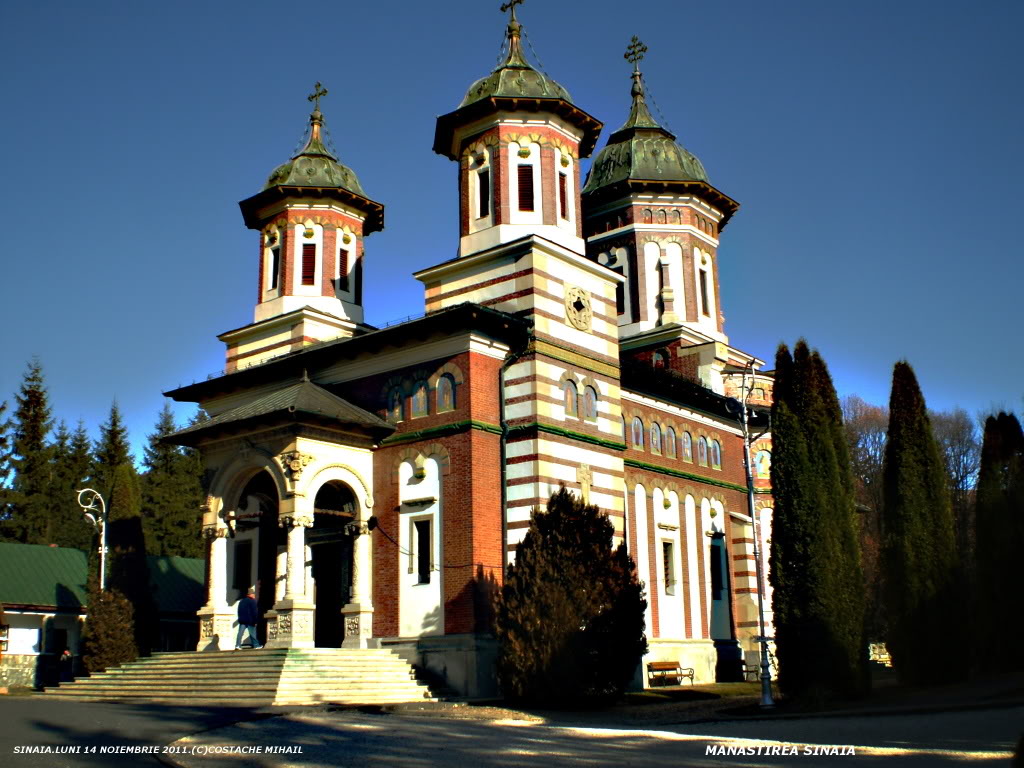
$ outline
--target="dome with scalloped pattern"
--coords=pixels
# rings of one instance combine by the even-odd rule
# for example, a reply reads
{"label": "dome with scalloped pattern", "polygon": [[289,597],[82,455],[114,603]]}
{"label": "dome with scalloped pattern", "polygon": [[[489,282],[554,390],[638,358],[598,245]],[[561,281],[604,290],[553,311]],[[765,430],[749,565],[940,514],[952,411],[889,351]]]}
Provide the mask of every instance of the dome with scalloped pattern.
{"label": "dome with scalloped pattern", "polygon": [[264,190],[279,186],[333,188],[343,189],[363,197],[367,197],[355,173],[349,168],[339,162],[323,143],[322,138],[323,117],[319,110],[315,110],[310,117],[310,136],[302,150],[289,161],[275,168],[264,186]]}

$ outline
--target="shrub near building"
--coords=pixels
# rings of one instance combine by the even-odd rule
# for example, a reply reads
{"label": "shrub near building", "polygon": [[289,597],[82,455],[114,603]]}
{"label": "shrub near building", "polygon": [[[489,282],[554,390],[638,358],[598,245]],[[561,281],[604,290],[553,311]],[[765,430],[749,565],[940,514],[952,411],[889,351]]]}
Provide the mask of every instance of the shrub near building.
{"label": "shrub near building", "polygon": [[497,669],[502,690],[509,699],[535,704],[562,705],[610,700],[624,692],[648,646],[643,630],[646,601],[633,564],[623,544],[613,550],[613,526],[608,517],[563,487],[548,502],[547,511],[534,513],[528,533],[516,551],[516,563],[510,566],[496,605],[496,631],[500,645]]}

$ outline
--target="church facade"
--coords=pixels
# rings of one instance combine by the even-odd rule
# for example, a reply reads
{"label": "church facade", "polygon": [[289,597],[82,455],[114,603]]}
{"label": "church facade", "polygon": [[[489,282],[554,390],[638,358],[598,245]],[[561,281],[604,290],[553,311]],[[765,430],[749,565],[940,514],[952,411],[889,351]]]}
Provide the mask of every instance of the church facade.
{"label": "church facade", "polygon": [[392,647],[466,696],[494,695],[494,641],[489,630],[491,597],[532,516],[562,484],[608,515],[646,582],[648,661],[670,660],[695,669],[697,682],[711,681],[742,654],[757,653],[756,535],[766,574],[772,502],[768,479],[770,436],[763,432],[751,448],[756,504],[748,504],[740,398],[753,407],[770,405],[772,381],[759,360],[731,345],[723,327],[718,266],[718,238],[739,205],[709,183],[704,167],[648,112],[638,63],[644,49],[635,41],[631,112],[581,176],[580,161],[595,151],[603,124],[574,103],[567,90],[525,60],[513,3],[503,64],[470,87],[459,108],[438,118],[433,150],[458,164],[459,256],[414,273],[425,289],[425,316],[381,330],[364,323],[362,289],[367,238],[383,227],[383,206],[366,195],[356,175],[324,145],[319,83],[305,147],[271,174],[263,190],[240,203],[246,226],[258,233],[253,275],[258,285],[253,323],[220,335],[227,347],[224,375],[166,393],[175,400],[199,403],[210,417],[171,438],[202,451],[205,468],[204,534],[208,547],[207,603],[200,611],[200,651],[233,649],[236,602],[253,584],[266,618],[261,630],[269,647]]}

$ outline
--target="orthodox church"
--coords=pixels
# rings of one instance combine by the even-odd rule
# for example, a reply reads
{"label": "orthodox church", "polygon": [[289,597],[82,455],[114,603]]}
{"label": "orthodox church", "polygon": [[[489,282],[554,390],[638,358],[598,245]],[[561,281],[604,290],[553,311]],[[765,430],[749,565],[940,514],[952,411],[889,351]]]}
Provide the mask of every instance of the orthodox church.
{"label": "orthodox church", "polygon": [[565,88],[525,60],[513,1],[502,65],[470,86],[458,107],[437,119],[433,150],[458,164],[460,236],[457,258],[425,266],[412,276],[424,285],[425,315],[385,329],[364,322],[363,270],[375,268],[367,238],[384,226],[384,208],[326,145],[318,82],[305,145],[292,159],[273,170],[262,190],[239,203],[246,226],[257,233],[253,322],[218,336],[227,345],[224,375],[166,393],[177,401],[198,403],[211,418],[178,432],[171,440],[200,450],[205,463],[203,529],[207,545],[207,602],[200,611],[200,652],[234,648],[236,602],[253,584],[266,621],[260,630],[269,648],[390,648],[464,696],[494,695],[495,642],[489,631],[490,598],[527,530],[531,516],[562,484],[608,515],[646,583],[648,661],[676,661],[695,670],[696,682],[713,681],[726,659],[756,661],[758,550],[765,574],[772,503],[769,485],[770,437],[762,431],[751,447],[754,492],[747,494],[742,400],[752,407],[751,431],[761,431],[773,381],[758,359],[731,345],[724,329],[719,284],[718,240],[739,204],[711,184],[703,166],[648,110],[639,62],[645,49],[634,37],[631,112],[594,157],[585,181],[579,164],[596,150],[603,124],[574,102]]}

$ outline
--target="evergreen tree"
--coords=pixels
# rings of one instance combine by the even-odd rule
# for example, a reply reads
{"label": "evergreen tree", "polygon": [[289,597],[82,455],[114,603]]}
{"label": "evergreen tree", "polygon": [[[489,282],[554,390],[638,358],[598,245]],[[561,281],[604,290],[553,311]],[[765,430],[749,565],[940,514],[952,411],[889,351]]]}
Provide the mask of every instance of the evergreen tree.
{"label": "evergreen tree", "polygon": [[111,589],[101,592],[95,586],[90,591],[88,605],[88,618],[84,625],[82,637],[82,650],[83,662],[90,673],[100,672],[134,660],[138,655],[133,633],[134,621],[132,604],[119,591]]}
{"label": "evergreen tree", "polygon": [[81,509],[77,502],[77,492],[82,489],[89,475],[91,464],[90,440],[81,421],[74,433],[70,432],[62,420],[55,431],[51,459],[52,465],[48,495],[52,527],[47,541],[63,547],[70,547],[87,550],[92,547],[94,529],[84,521]]}
{"label": "evergreen tree", "polygon": [[858,692],[865,682],[864,597],[855,514],[855,489],[838,400],[824,361],[801,340],[792,353],[782,344],[777,353],[772,421],[773,445],[772,478],[774,506],[770,560],[780,686],[787,696],[814,701]]}
{"label": "evergreen tree", "polygon": [[6,401],[0,401],[0,539],[6,538],[5,532],[8,526],[10,518],[9,500],[10,494],[8,482],[11,472],[11,440],[10,433],[11,423],[5,416],[8,407]]}
{"label": "evergreen tree", "polygon": [[587,505],[564,487],[551,496],[545,512],[535,512],[529,530],[517,550],[516,563],[510,566],[496,604],[495,627],[499,642],[498,679],[506,696],[513,700],[558,705],[618,697],[633,676],[647,646],[644,630],[644,593],[624,544],[612,550],[613,525],[595,506]]}
{"label": "evergreen tree", "polygon": [[114,483],[114,475],[118,467],[125,464],[131,465],[131,456],[127,430],[123,423],[118,404],[114,401],[107,421],[100,426],[100,437],[95,446],[95,455],[91,482],[92,486],[103,495],[108,500]]}
{"label": "evergreen tree", "polygon": [[949,619],[949,607],[963,603],[956,591],[957,555],[954,538],[953,518],[944,464],[914,372],[908,363],[902,361],[895,364],[889,409],[890,419],[884,464],[883,551],[882,555],[889,627],[887,646],[901,679],[910,682],[924,683],[935,679],[935,670],[942,669],[946,678],[967,666],[948,664],[948,647],[959,647],[958,622]]}
{"label": "evergreen tree", "polygon": [[11,466],[14,474],[9,500],[10,517],[5,536],[24,543],[37,544],[49,543],[46,539],[51,523],[47,496],[50,477],[50,448],[46,441],[52,425],[50,407],[42,367],[37,359],[33,359],[28,366],[19,392],[16,396],[17,407],[13,416],[13,431]]}
{"label": "evergreen tree", "polygon": [[1003,588],[1020,583],[1018,558],[1024,550],[1024,436],[1019,422],[1014,415],[1002,412],[986,419],[977,488],[976,523],[976,583],[981,587],[976,590],[976,618],[973,623],[975,665],[984,672],[1000,672],[1006,664],[1005,649],[1006,639],[1024,636],[1024,623],[1019,610],[1007,607]]}
{"label": "evergreen tree", "polygon": [[197,451],[191,450],[186,451],[163,440],[177,429],[169,404],[165,404],[144,453],[144,464],[147,469],[142,482],[142,504],[147,544],[151,554],[191,557],[203,557],[203,548],[201,538],[201,462]]}
{"label": "evergreen tree", "polygon": [[134,642],[140,653],[148,655],[157,627],[156,607],[150,590],[145,538],[141,513],[141,496],[138,477],[131,464],[122,463],[115,469],[108,504],[108,545],[110,552],[108,559],[108,585],[125,596],[132,603],[134,622]]}

